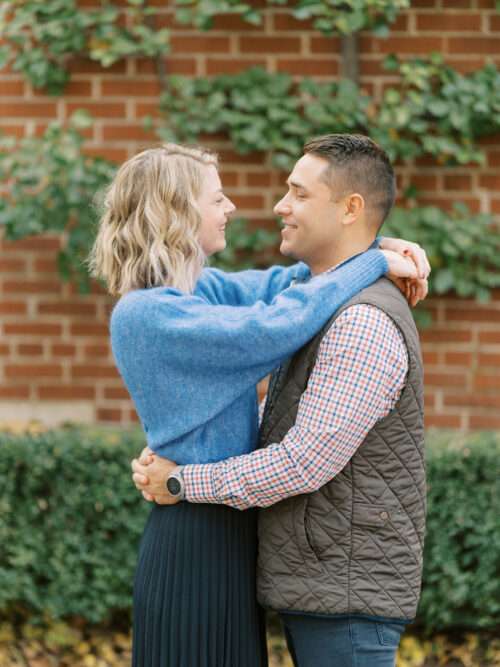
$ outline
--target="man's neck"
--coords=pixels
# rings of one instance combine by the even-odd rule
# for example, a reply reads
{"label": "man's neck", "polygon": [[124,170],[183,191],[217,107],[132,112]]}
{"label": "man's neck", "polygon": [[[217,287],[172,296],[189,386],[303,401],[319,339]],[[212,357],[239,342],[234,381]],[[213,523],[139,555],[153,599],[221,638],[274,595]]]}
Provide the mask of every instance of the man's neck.
{"label": "man's neck", "polygon": [[364,238],[356,241],[343,244],[338,244],[333,251],[324,256],[315,258],[307,262],[309,266],[312,275],[314,276],[329,270],[341,264],[350,258],[367,250],[376,238]]}

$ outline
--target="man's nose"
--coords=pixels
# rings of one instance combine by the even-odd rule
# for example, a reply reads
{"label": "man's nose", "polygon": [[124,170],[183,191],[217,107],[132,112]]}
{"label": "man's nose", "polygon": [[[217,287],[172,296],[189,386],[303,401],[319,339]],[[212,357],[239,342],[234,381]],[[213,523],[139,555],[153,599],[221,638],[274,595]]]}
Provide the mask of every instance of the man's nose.
{"label": "man's nose", "polygon": [[276,215],[285,215],[290,212],[290,207],[287,201],[287,196],[285,196],[280,200],[278,201],[273,210]]}

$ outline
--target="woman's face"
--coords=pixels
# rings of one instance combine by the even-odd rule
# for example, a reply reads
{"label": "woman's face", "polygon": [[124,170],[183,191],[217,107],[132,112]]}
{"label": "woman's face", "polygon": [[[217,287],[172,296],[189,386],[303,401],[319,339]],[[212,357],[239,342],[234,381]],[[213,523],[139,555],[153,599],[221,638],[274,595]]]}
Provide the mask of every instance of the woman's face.
{"label": "woman's face", "polygon": [[225,229],[229,214],[235,210],[235,206],[224,194],[222,190],[222,185],[216,167],[212,165],[208,165],[205,170],[205,175],[201,193],[198,202],[199,207],[202,218],[199,236],[200,244],[207,257],[226,248]]}

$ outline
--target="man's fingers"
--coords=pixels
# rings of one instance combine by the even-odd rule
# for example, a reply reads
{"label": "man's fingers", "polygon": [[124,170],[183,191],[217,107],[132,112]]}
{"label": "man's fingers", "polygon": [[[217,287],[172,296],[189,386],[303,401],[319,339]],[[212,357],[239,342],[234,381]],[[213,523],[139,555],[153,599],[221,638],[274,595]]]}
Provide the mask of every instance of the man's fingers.
{"label": "man's fingers", "polygon": [[137,488],[138,487],[146,486],[150,483],[148,477],[140,473],[134,473],[132,476],[133,481]]}
{"label": "man's fingers", "polygon": [[131,464],[132,471],[136,473],[139,473],[147,477],[147,466],[143,466],[137,459],[133,459],[132,463]]}
{"label": "man's fingers", "polygon": [[162,495],[156,495],[154,499],[157,505],[172,505],[177,503],[177,500],[168,495],[164,494]]}
{"label": "man's fingers", "polygon": [[153,502],[154,501],[154,497],[150,494],[144,491],[142,491],[142,495],[145,500],[149,502]]}
{"label": "man's fingers", "polygon": [[141,453],[138,460],[140,464],[146,466],[153,462],[154,458],[154,453],[147,445],[141,452]]}

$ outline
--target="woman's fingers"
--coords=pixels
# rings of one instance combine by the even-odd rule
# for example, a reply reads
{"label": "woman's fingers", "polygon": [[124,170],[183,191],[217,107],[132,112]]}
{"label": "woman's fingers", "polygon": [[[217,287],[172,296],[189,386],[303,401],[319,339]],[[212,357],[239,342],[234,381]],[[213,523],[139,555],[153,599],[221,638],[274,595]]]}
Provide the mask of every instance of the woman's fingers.
{"label": "woman's fingers", "polygon": [[388,270],[387,274],[390,279],[397,278],[417,278],[418,274],[416,266],[410,257],[405,256],[389,250],[381,250],[387,260],[388,266]]}
{"label": "woman's fingers", "polygon": [[414,282],[411,286],[411,303],[412,307],[416,306],[419,300],[417,292],[418,292],[418,284]]}
{"label": "woman's fingers", "polygon": [[431,269],[425,250],[417,243],[395,238],[387,237],[383,237],[380,241],[380,249],[392,251],[407,257],[413,261],[418,272],[418,278],[427,279]]}
{"label": "woman's fingers", "polygon": [[410,298],[408,299],[412,307],[415,307],[421,300],[425,299],[428,293],[428,281],[425,279],[418,279],[409,281],[410,289]]}
{"label": "woman's fingers", "polygon": [[410,306],[415,307],[419,301],[425,299],[428,293],[428,281],[424,279],[400,278],[391,276],[391,280],[400,290],[408,302]]}
{"label": "woman's fingers", "polygon": [[426,298],[428,293],[428,281],[427,279],[423,279],[419,281],[417,285],[418,289],[418,296],[419,300],[422,300]]}
{"label": "woman's fingers", "polygon": [[408,245],[403,252],[404,255],[412,260],[416,266],[419,278],[423,279],[427,278],[430,272],[430,265],[428,261],[427,256],[425,252],[421,247],[416,244],[412,243],[408,243]]}

